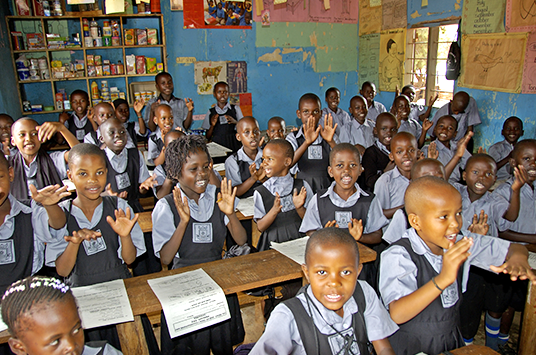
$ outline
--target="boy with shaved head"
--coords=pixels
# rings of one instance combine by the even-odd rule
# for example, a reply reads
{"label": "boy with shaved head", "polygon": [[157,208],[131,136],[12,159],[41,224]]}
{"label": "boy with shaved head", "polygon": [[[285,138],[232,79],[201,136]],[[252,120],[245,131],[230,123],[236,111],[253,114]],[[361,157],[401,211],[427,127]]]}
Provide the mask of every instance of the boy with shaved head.
{"label": "boy with shaved head", "polygon": [[400,240],[393,244],[381,254],[379,287],[382,299],[392,318],[400,327],[399,331],[389,338],[396,354],[413,354],[421,351],[430,354],[434,354],[458,348],[464,345],[459,329],[459,299],[461,292],[465,290],[469,267],[473,265],[495,272],[510,274],[512,280],[529,279],[536,284],[536,278],[528,263],[528,253],[525,247],[496,238],[488,237],[459,230],[462,226],[462,200],[458,191],[447,182],[437,177],[425,176],[411,182],[405,194],[405,206],[411,227]]}

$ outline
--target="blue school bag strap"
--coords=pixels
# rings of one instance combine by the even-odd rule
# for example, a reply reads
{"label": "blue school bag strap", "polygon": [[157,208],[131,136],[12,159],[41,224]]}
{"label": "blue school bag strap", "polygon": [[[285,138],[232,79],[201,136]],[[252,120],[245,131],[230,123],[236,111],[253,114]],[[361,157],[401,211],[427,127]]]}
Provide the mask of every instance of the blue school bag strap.
{"label": "blue school bag strap", "polygon": [[[316,355],[333,354],[328,341],[328,336],[321,333],[315,325],[311,316],[309,316],[302,303],[297,297],[295,297],[283,302],[291,311],[294,317],[305,351],[309,355]],[[368,355],[372,354],[372,346],[368,340],[366,325],[364,318],[364,313],[366,309],[366,302],[362,288],[357,281],[353,295],[358,307],[358,312],[354,313],[352,317],[352,326],[357,344],[361,355]],[[308,297],[306,292],[309,285],[305,285],[299,290],[296,296],[302,294]],[[352,354],[349,347],[341,354]]]}

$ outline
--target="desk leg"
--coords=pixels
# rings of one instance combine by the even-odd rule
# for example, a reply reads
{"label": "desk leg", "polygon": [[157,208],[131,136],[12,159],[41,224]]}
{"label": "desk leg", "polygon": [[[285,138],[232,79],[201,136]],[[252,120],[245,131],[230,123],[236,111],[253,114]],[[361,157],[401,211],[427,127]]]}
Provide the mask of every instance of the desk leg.
{"label": "desk leg", "polygon": [[140,315],[134,317],[134,322],[130,322],[118,324],[117,327],[119,337],[123,353],[131,355],[149,355],[149,354]]}
{"label": "desk leg", "polygon": [[529,282],[527,297],[523,316],[523,321],[521,330],[520,339],[519,355],[531,355],[536,354],[536,286]]}

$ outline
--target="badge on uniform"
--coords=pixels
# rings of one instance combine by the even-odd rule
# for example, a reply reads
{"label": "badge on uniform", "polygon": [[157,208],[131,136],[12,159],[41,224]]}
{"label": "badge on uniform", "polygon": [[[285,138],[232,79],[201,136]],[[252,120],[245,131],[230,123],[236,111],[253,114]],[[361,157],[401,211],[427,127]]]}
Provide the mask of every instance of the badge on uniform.
{"label": "badge on uniform", "polygon": [[[94,240],[84,240],[83,242],[84,250],[85,248],[86,255],[90,256],[100,252],[106,250],[107,248],[104,238],[102,236]],[[100,230],[96,230],[96,232],[101,232]]]}
{"label": "badge on uniform", "polygon": [[3,265],[13,263],[17,260],[15,260],[14,241],[12,240],[3,240],[5,241],[0,241],[0,265]]}
{"label": "badge on uniform", "polygon": [[321,160],[323,159],[322,146],[320,145],[312,145],[308,147],[308,159],[311,160]]}
{"label": "badge on uniform", "polygon": [[225,115],[221,115],[220,114],[219,119],[220,124],[228,124],[228,121]]}
{"label": "badge on uniform", "polygon": [[85,134],[85,130],[81,129],[83,130],[76,130],[76,136],[77,140],[82,141],[84,139],[86,132]]}
{"label": "badge on uniform", "polygon": [[455,280],[455,282],[447,287],[441,294],[441,298],[442,304],[444,308],[449,308],[455,305],[458,300],[458,289],[457,280]]}
{"label": "badge on uniform", "polygon": [[345,229],[351,221],[352,216],[352,212],[350,211],[335,211],[335,218],[337,225],[341,228]]}
{"label": "badge on uniform", "polygon": [[212,243],[213,239],[212,223],[193,223],[193,242],[196,243]]}
{"label": "badge on uniform", "polygon": [[130,179],[127,172],[124,173],[120,174],[119,174],[115,176],[117,186],[118,190],[122,190],[127,188],[131,186],[131,184]]}
{"label": "badge on uniform", "polygon": [[345,353],[355,354],[359,354],[358,344],[356,340],[354,332],[352,327],[338,333],[333,334],[328,336],[328,342],[330,346],[331,350],[333,354],[338,354],[343,353],[342,350],[347,349],[348,343],[351,342],[350,348],[347,350],[351,350],[349,352],[343,352]]}
{"label": "badge on uniform", "polygon": [[294,203],[293,202],[293,198],[292,194],[290,194],[280,198],[280,203],[282,207],[281,212],[287,212],[292,210],[295,209]]}

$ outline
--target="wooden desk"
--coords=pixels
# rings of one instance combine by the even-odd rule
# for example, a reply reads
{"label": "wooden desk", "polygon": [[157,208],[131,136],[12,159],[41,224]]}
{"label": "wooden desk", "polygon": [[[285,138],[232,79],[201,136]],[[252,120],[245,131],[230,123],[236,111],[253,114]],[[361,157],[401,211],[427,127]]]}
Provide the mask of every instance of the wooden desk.
{"label": "wooden desk", "polygon": [[480,345],[468,345],[470,346],[466,346],[450,351],[450,352],[455,355],[499,355],[499,353],[495,351],[488,347]]}
{"label": "wooden desk", "polygon": [[[523,320],[521,328],[519,344],[519,355],[532,355],[536,354],[536,286],[529,282],[527,297],[525,303],[524,313],[522,318]],[[528,250],[536,253],[536,244],[527,245]]]}

